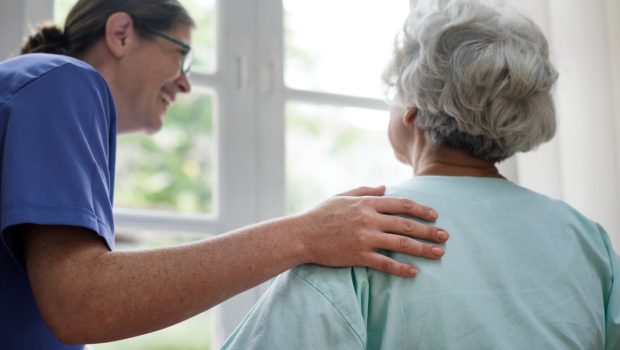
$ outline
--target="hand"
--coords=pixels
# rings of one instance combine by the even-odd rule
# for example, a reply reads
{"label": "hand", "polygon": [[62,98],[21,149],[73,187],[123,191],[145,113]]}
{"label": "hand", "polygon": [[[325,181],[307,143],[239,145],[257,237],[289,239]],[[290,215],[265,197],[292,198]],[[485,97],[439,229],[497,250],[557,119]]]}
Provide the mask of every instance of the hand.
{"label": "hand", "polygon": [[308,253],[308,262],[334,267],[349,266],[365,266],[399,276],[416,276],[417,270],[413,266],[401,263],[378,252],[379,248],[432,259],[440,258],[445,253],[441,247],[414,239],[419,238],[436,242],[446,242],[449,234],[440,228],[422,224],[412,220],[393,215],[391,214],[407,214],[428,221],[436,221],[437,213],[433,210],[407,199],[382,197],[385,191],[385,186],[374,188],[362,187],[341,194],[322,203],[301,216],[301,239]]}

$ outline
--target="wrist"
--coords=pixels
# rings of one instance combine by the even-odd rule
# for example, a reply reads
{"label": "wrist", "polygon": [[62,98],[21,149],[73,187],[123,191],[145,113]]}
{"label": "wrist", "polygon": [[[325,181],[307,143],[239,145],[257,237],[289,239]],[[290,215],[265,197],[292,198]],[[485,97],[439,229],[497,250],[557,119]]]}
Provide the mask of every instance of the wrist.
{"label": "wrist", "polygon": [[290,216],[284,219],[288,221],[286,226],[288,227],[287,234],[284,239],[288,241],[290,251],[294,252],[295,264],[296,265],[314,262],[314,257],[310,248],[312,239],[311,234],[313,224],[310,218],[310,213],[306,212],[306,213]]}

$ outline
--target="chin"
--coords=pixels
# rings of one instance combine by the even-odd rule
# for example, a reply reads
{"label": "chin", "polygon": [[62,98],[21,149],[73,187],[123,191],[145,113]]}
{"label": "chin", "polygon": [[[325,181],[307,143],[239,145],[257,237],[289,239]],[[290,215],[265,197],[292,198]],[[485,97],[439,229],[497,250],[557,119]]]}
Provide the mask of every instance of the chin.
{"label": "chin", "polygon": [[145,132],[150,135],[154,134],[158,132],[162,129],[163,125],[160,125],[156,127],[149,127],[145,129]]}
{"label": "chin", "polygon": [[149,134],[154,134],[161,130],[163,126],[163,115],[155,120],[152,120],[152,121],[149,125],[145,127],[145,132]]}

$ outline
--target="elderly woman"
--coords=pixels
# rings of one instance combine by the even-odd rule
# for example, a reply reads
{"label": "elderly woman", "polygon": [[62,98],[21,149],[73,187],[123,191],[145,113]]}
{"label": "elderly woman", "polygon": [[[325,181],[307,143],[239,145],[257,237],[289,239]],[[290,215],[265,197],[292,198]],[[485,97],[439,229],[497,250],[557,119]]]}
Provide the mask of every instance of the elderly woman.
{"label": "elderly woman", "polygon": [[471,0],[457,0],[449,2],[421,2],[411,13],[397,42],[394,56],[383,78],[390,89],[391,113],[389,136],[397,158],[413,168],[414,177],[389,189],[391,195],[415,198],[436,207],[443,215],[437,224],[452,233],[445,258],[436,262],[398,254],[387,254],[398,260],[418,265],[420,273],[413,281],[362,268],[334,269],[305,265],[280,276],[229,339],[223,348],[248,349],[620,349],[620,310],[619,263],[604,229],[561,201],[553,200],[503,179],[495,164],[518,152],[526,152],[551,139],[555,131],[555,116],[551,90],[558,75],[549,61],[547,42],[538,27],[530,20],[508,8]]}

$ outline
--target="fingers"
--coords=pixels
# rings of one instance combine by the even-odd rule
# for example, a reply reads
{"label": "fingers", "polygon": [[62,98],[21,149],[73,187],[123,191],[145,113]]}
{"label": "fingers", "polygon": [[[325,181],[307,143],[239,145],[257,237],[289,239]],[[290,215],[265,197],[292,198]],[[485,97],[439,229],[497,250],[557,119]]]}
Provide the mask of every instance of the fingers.
{"label": "fingers", "polygon": [[384,232],[390,232],[417,238],[441,243],[447,241],[449,235],[445,230],[441,228],[423,224],[410,219],[392,215],[381,215],[378,227]]}
{"label": "fingers", "polygon": [[380,249],[403,253],[410,255],[431,259],[437,259],[444,255],[445,252],[443,248],[434,244],[425,243],[409,237],[393,234],[384,234],[378,237],[374,245]]}
{"label": "fingers", "polygon": [[344,196],[337,196],[329,199],[301,216],[311,229],[309,233],[299,236],[306,251],[304,261],[329,266],[365,266],[400,276],[414,276],[417,271],[410,266],[378,253],[378,250],[385,250],[433,259],[440,258],[444,253],[444,249],[431,242],[445,242],[449,236],[444,230],[393,214],[403,214],[434,222],[438,214],[433,210],[408,199],[373,196],[383,194],[385,187],[362,187],[343,193]]}
{"label": "fingers", "polygon": [[438,215],[436,211],[429,207],[421,205],[411,200],[402,198],[382,197],[369,197],[364,199],[367,205],[373,207],[378,213],[395,214],[406,214],[428,221],[434,221],[437,219]]}
{"label": "fingers", "polygon": [[386,256],[379,253],[373,253],[368,256],[366,262],[367,262],[366,266],[370,268],[388,273],[394,275],[405,277],[414,277],[417,273],[417,269],[413,266],[399,262],[396,260]]}
{"label": "fingers", "polygon": [[339,194],[336,196],[381,196],[384,194],[385,190],[385,186],[379,186],[375,187],[359,187]]}

